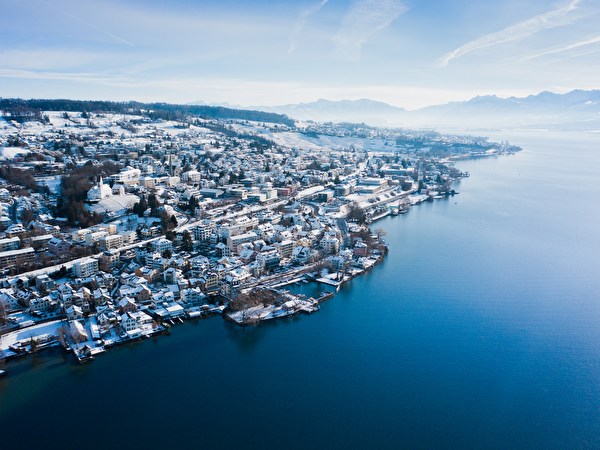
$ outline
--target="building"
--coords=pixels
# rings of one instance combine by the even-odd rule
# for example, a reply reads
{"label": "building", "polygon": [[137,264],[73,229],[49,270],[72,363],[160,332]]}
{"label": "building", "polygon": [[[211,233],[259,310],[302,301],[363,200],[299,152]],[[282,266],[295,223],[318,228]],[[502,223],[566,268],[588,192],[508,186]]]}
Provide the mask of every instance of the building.
{"label": "building", "polygon": [[362,242],[357,242],[354,247],[353,252],[353,257],[366,257],[368,248],[366,244]]}
{"label": "building", "polygon": [[259,267],[271,269],[275,267],[279,266],[281,258],[278,251],[275,249],[271,250],[259,252],[256,257],[256,261]]}
{"label": "building", "polygon": [[189,170],[191,171],[183,172],[181,175],[181,181],[186,182],[197,182],[201,180],[201,175],[198,171],[194,170]]}
{"label": "building", "polygon": [[194,240],[201,241],[207,241],[213,233],[213,229],[207,226],[198,226],[193,229],[193,236]]}
{"label": "building", "polygon": [[336,197],[344,196],[350,194],[352,191],[352,186],[348,184],[344,184],[340,185],[336,185],[334,188],[334,192]]}
{"label": "building", "polygon": [[135,169],[130,167],[127,167],[120,172],[109,177],[116,183],[124,184],[128,185],[133,184],[138,184],[139,179],[141,172],[139,169]]}
{"label": "building", "polygon": [[99,263],[103,270],[108,271],[118,265],[120,256],[120,252],[117,250],[106,250],[100,255]]}
{"label": "building", "polygon": [[151,177],[140,177],[139,180],[139,185],[149,189],[154,189],[155,187],[155,179]]}
{"label": "building", "polygon": [[325,190],[318,193],[318,201],[321,202],[327,202],[331,200],[334,196],[334,191],[330,190]]}
{"label": "building", "polygon": [[380,191],[380,190],[385,188],[388,184],[387,180],[380,178],[364,178],[360,180],[359,186],[357,186],[355,190],[358,190],[358,192],[368,194],[372,194]]}
{"label": "building", "polygon": [[71,246],[69,242],[63,239],[58,238],[54,237],[48,243],[48,251],[53,254],[57,256],[62,256],[69,253]]}
{"label": "building", "polygon": [[278,249],[281,259],[291,258],[295,245],[294,241],[290,240],[284,240],[280,243],[275,243],[274,246]]}
{"label": "building", "polygon": [[98,260],[94,259],[88,259],[90,260],[80,261],[76,262],[73,266],[73,271],[76,277],[81,278],[85,278],[90,277],[94,275],[98,272]]}
{"label": "building", "polygon": [[30,310],[37,313],[44,314],[56,309],[57,305],[57,302],[52,300],[50,296],[45,296],[41,298],[35,298],[30,300]]}
{"label": "building", "polygon": [[21,267],[26,264],[31,262],[34,260],[35,252],[33,248],[29,247],[24,249],[6,251],[0,253],[0,268],[17,267]]}
{"label": "building", "polygon": [[92,187],[87,193],[87,197],[89,201],[98,201],[108,197],[112,196],[112,190],[110,186],[104,184],[101,176],[97,185]]}
{"label": "building", "polygon": [[325,252],[333,254],[337,253],[339,249],[339,240],[336,238],[328,236],[327,236],[321,240],[321,245],[323,248]]}
{"label": "building", "polygon": [[224,192],[223,190],[217,189],[204,188],[199,190],[199,194],[206,198],[216,199],[222,196]]}
{"label": "building", "polygon": [[205,296],[200,289],[196,287],[197,288],[193,288],[183,289],[181,292],[180,297],[183,302],[190,304],[200,304],[204,302]]}
{"label": "building", "polygon": [[162,238],[152,242],[152,247],[153,251],[158,253],[162,255],[166,250],[172,251],[173,247],[173,243],[169,240],[165,238]]}
{"label": "building", "polygon": [[265,195],[265,197],[266,201],[278,199],[278,195],[277,190],[269,187],[265,187],[267,188],[260,189],[259,193]]}
{"label": "building", "polygon": [[238,245],[249,242],[253,242],[259,238],[257,234],[253,232],[249,232],[243,234],[232,236],[227,237],[227,245],[231,251],[235,251],[237,249]]}
{"label": "building", "polygon": [[216,248],[218,257],[227,257],[231,256],[231,248],[225,244],[221,242],[216,245]]}
{"label": "building", "polygon": [[130,312],[127,312],[121,316],[121,327],[124,332],[130,334],[138,334],[142,331],[138,327],[138,323],[134,315]]}
{"label": "building", "polygon": [[20,245],[20,238],[18,237],[14,237],[12,238],[0,239],[0,252],[19,249]]}
{"label": "building", "polygon": [[51,241],[54,237],[54,236],[50,234],[45,234],[47,235],[36,236],[29,238],[29,242],[31,246],[32,247],[37,250],[43,249],[47,248],[49,241]]}
{"label": "building", "polygon": [[217,274],[213,272],[209,272],[211,273],[206,274],[204,278],[205,279],[205,283],[204,285],[205,291],[209,292],[210,291],[214,291],[219,289],[219,278]]}
{"label": "building", "polygon": [[22,224],[18,223],[16,224],[10,225],[5,231],[6,236],[10,238],[17,237],[22,238],[20,237],[24,238],[27,233],[27,231]]}
{"label": "building", "polygon": [[86,245],[91,246],[95,243],[99,243],[99,240],[109,234],[105,231],[96,231],[98,232],[93,232],[85,235],[85,241]]}
{"label": "building", "polygon": [[104,236],[98,240],[100,248],[103,248],[107,250],[119,248],[123,246],[123,236],[119,234],[111,235]]}

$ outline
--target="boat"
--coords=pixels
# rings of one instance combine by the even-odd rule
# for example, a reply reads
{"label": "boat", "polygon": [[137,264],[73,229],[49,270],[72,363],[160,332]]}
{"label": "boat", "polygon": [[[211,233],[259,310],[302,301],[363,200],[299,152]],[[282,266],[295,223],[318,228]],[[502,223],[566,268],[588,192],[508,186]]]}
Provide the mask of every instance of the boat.
{"label": "boat", "polygon": [[0,370],[0,378],[5,376],[7,375],[6,371],[2,370]]}

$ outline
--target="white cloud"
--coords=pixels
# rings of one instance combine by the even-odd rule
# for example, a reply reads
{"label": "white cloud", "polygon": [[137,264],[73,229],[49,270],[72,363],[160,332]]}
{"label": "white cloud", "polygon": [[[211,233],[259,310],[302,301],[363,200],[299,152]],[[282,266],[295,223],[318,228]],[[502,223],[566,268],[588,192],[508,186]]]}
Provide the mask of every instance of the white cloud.
{"label": "white cloud", "polygon": [[123,77],[116,77],[92,73],[72,73],[50,72],[40,72],[27,70],[11,69],[0,69],[0,77],[5,78],[30,79],[63,81],[108,84],[120,84],[127,83],[136,84],[134,79]]}
{"label": "white cloud", "polygon": [[541,31],[572,23],[576,18],[570,13],[576,9],[580,0],[572,0],[569,4],[561,8],[538,15],[530,19],[511,26],[502,30],[482,37],[460,47],[452,52],[448,53],[442,58],[441,65],[445,68],[451,60],[459,57],[469,52],[502,43],[519,40]]}
{"label": "white cloud", "polygon": [[[596,36],[589,37],[585,39],[562,47],[544,51],[523,57],[520,61],[528,60],[548,55],[566,51],[574,49],[579,47],[596,43],[600,42],[600,35],[594,35]],[[584,54],[590,53],[594,53],[599,50],[596,50],[591,52],[587,52]]]}
{"label": "white cloud", "polygon": [[48,49],[18,50],[7,50],[0,53],[0,68],[40,70],[63,70],[70,69],[87,64],[98,62],[107,59],[109,55],[105,55],[91,52],[78,51],[50,48]]}
{"label": "white cloud", "polygon": [[97,26],[74,15],[66,10],[66,8],[61,9],[57,6],[50,2],[41,1],[51,8],[68,17],[82,23],[86,26],[102,33],[112,38],[113,39],[132,47],[133,47],[133,44],[109,32],[104,29]]}
{"label": "white cloud", "polygon": [[309,8],[306,9],[301,12],[288,38],[289,42],[289,48],[288,53],[291,54],[295,50],[300,33],[306,22],[309,15],[313,14],[319,11],[329,0],[323,0],[319,3],[315,4]]}
{"label": "white cloud", "polygon": [[342,57],[351,61],[358,61],[360,57],[361,46],[367,39],[372,34],[389,26],[393,20],[394,20],[408,9],[405,5],[397,1],[391,0],[358,0],[353,3],[348,11],[343,18],[340,28],[333,39],[337,50]]}

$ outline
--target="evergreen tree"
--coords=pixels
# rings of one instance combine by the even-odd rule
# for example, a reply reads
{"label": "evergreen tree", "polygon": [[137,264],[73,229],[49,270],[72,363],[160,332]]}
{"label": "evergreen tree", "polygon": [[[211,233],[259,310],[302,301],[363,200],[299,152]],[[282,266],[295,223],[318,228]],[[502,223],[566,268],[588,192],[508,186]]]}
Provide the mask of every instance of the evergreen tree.
{"label": "evergreen tree", "polygon": [[193,250],[193,241],[190,232],[187,230],[185,230],[182,237],[182,249],[185,251],[189,251]]}

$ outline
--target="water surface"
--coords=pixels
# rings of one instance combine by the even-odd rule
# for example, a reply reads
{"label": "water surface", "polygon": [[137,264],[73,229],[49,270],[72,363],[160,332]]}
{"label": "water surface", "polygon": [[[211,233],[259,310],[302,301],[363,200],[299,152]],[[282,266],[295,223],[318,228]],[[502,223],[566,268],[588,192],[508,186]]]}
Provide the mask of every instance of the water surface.
{"label": "water surface", "polygon": [[373,226],[385,228],[391,250],[387,260],[368,274],[353,280],[315,314],[261,325],[246,331],[216,318],[174,327],[172,335],[113,349],[85,367],[74,364],[71,356],[56,351],[8,363],[9,377],[0,381],[0,429],[3,443],[29,448],[124,448],[402,448],[600,448],[600,235],[597,228],[600,217],[600,134],[513,132],[491,136],[524,147],[517,155],[457,162],[457,167],[472,174],[456,186],[459,196],[414,207],[404,216],[388,217]]}

